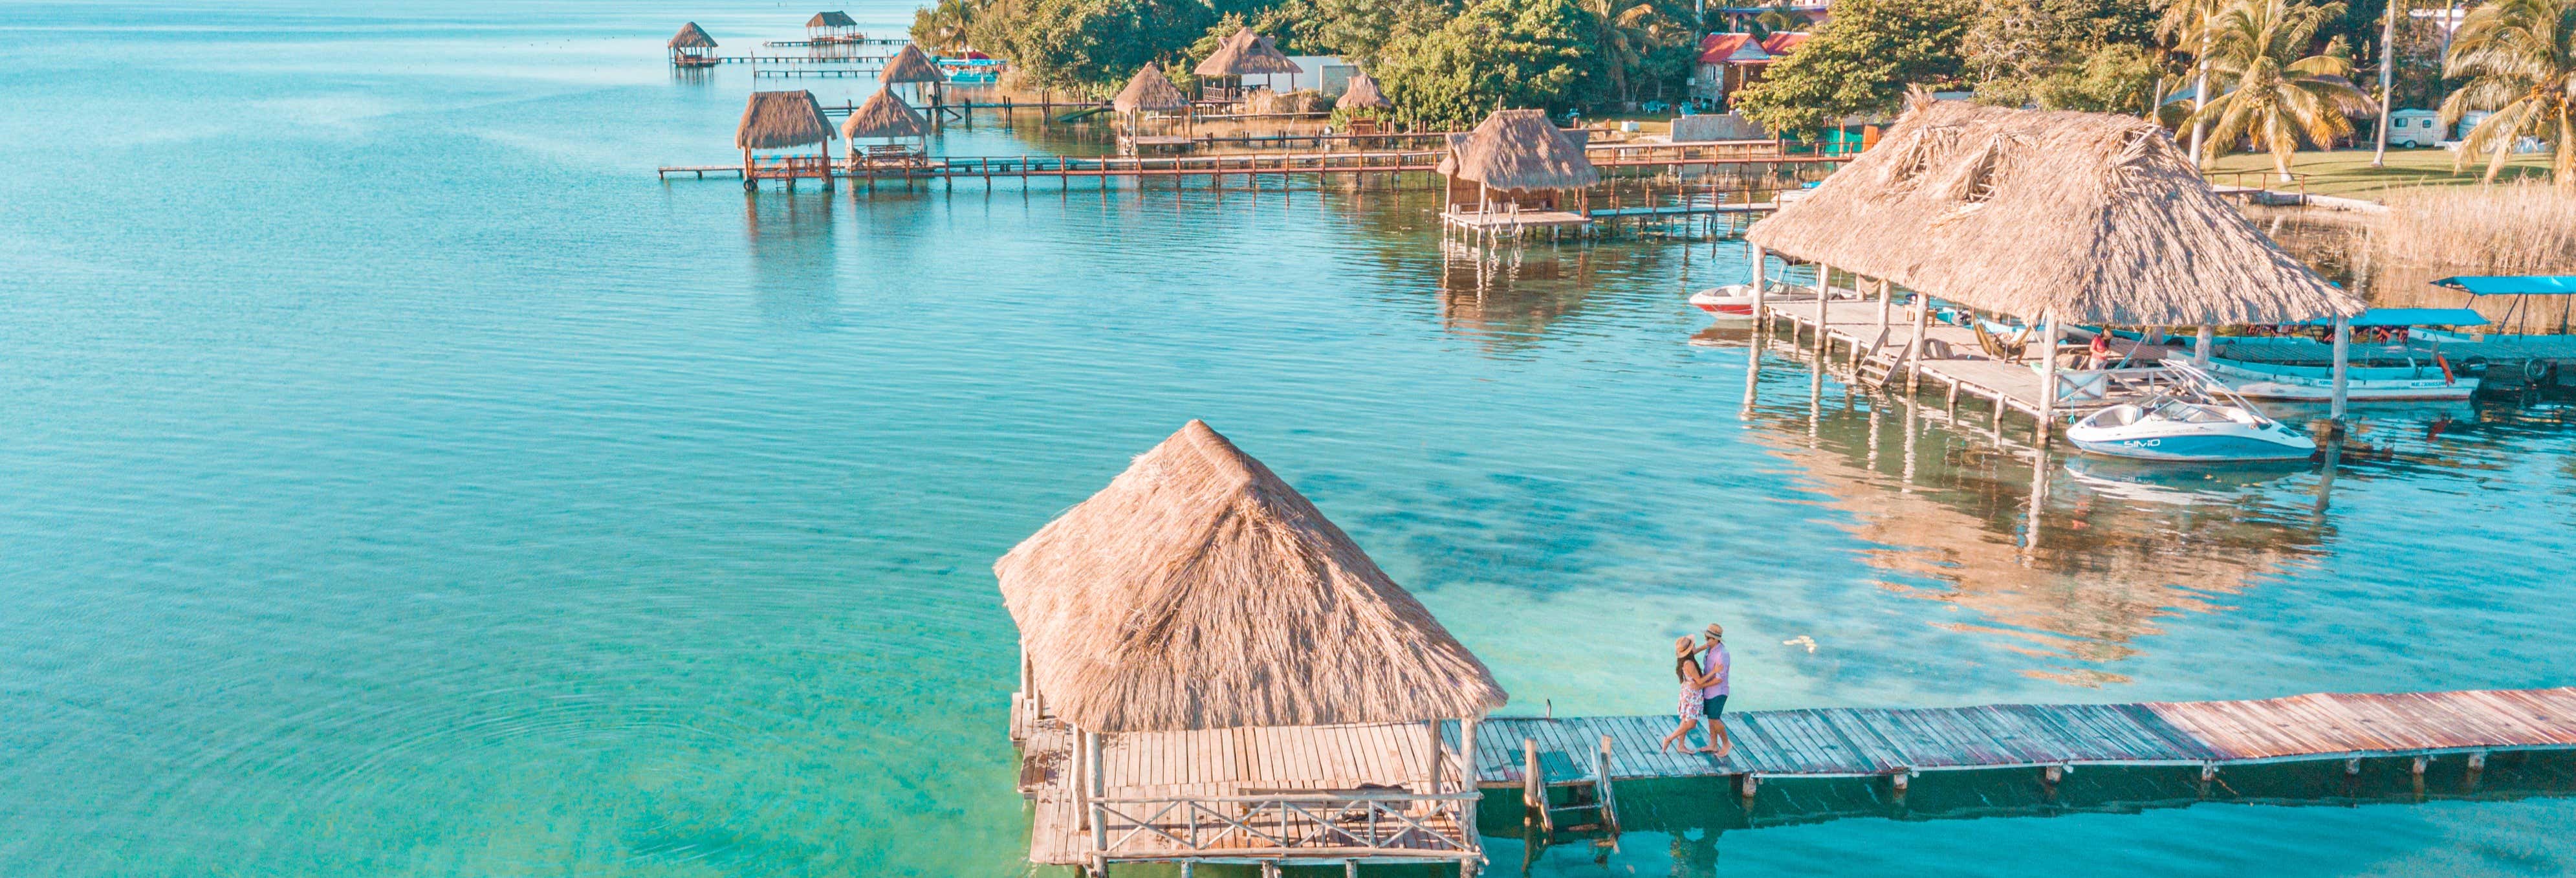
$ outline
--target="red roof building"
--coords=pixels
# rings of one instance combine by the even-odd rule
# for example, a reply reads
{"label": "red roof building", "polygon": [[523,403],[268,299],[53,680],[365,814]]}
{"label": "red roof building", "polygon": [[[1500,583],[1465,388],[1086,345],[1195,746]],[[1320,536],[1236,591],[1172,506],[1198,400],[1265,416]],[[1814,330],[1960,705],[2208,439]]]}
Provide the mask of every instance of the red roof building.
{"label": "red roof building", "polygon": [[1761,48],[1768,54],[1775,57],[1785,55],[1793,51],[1807,39],[1810,34],[1803,32],[1789,32],[1785,31],[1770,35],[1761,42]]}
{"label": "red roof building", "polygon": [[1732,92],[1758,77],[1760,69],[1775,59],[1751,33],[1712,33],[1702,39],[1693,82],[1693,97],[1722,104]]}

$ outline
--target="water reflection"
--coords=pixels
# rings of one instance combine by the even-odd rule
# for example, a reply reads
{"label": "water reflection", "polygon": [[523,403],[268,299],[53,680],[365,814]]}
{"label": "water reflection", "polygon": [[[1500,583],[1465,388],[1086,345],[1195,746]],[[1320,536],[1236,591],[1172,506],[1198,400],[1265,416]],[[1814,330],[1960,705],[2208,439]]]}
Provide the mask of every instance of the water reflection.
{"label": "water reflection", "polygon": [[1810,366],[1790,369],[1807,392],[1796,406],[1760,405],[1750,411],[1753,439],[1806,472],[1807,484],[1842,514],[1844,529],[1879,548],[1863,551],[1865,561],[1885,572],[1882,589],[1970,611],[1960,621],[1935,623],[1948,630],[1988,636],[2037,661],[2024,675],[2088,687],[2128,680],[2108,665],[2134,657],[2167,616],[2225,611],[2225,598],[2320,556],[2332,530],[2303,502],[2282,503],[2284,482],[2313,478],[2311,466],[2154,471],[2045,452],[1985,434],[1971,435],[1940,425],[1946,414],[1913,401],[1827,391],[1824,374]]}
{"label": "water reflection", "polygon": [[1447,329],[1480,335],[1503,347],[1542,335],[1550,324],[1577,312],[1596,283],[1594,252],[1590,247],[1542,244],[1479,244],[1466,239],[1442,239],[1439,277],[1441,316]]}
{"label": "water reflection", "polygon": [[839,308],[833,243],[834,193],[827,191],[759,191],[744,194],[744,226],[756,306],[765,323],[814,330],[835,325]]}

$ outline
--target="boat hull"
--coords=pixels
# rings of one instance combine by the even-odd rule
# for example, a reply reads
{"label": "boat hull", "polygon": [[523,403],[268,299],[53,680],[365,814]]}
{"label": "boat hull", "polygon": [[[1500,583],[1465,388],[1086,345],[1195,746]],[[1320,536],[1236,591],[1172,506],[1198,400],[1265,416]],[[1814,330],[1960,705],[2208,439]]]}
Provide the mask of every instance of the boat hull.
{"label": "boat hull", "polygon": [[2142,460],[2177,462],[2246,462],[2306,460],[2314,454],[2313,444],[2302,446],[2242,435],[2191,435],[2114,438],[2080,438],[2070,429],[2067,439],[2080,450],[2099,455]]}
{"label": "boat hull", "polygon": [[[2384,368],[2356,368],[2349,371],[2346,386],[2347,401],[2465,400],[2473,397],[2481,382],[2474,376],[2443,377],[2436,366],[2424,369]],[[2241,396],[2256,400],[2327,402],[2334,397],[2330,371],[2304,367],[2276,367],[2215,361],[2208,370],[2220,383]],[[2293,374],[2319,371],[2322,375]]]}

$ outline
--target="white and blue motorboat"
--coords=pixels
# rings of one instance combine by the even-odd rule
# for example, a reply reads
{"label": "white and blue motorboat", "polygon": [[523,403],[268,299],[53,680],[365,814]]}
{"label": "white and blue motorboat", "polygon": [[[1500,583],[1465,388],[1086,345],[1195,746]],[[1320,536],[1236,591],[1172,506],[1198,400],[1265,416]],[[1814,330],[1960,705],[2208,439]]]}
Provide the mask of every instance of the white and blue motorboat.
{"label": "white and blue motorboat", "polygon": [[2081,419],[2065,431],[2066,438],[2083,452],[2114,457],[2167,462],[2240,462],[2310,459],[2317,447],[2313,440],[2266,416],[2205,373],[2185,366],[2172,366],[2188,380],[2143,401],[2113,406]]}

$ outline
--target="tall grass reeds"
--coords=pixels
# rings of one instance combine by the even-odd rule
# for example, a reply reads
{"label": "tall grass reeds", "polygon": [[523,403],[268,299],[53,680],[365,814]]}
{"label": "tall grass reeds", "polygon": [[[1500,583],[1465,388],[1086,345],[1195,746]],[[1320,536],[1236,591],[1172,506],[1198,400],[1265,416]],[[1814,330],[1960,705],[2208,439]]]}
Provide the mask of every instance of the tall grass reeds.
{"label": "tall grass reeds", "polygon": [[2409,189],[2393,193],[2387,199],[2392,212],[2379,222],[2377,242],[2381,257],[2408,264],[2448,266],[2504,274],[2552,274],[2576,272],[2576,199],[2561,195],[2546,184],[2526,181],[2511,184]]}

